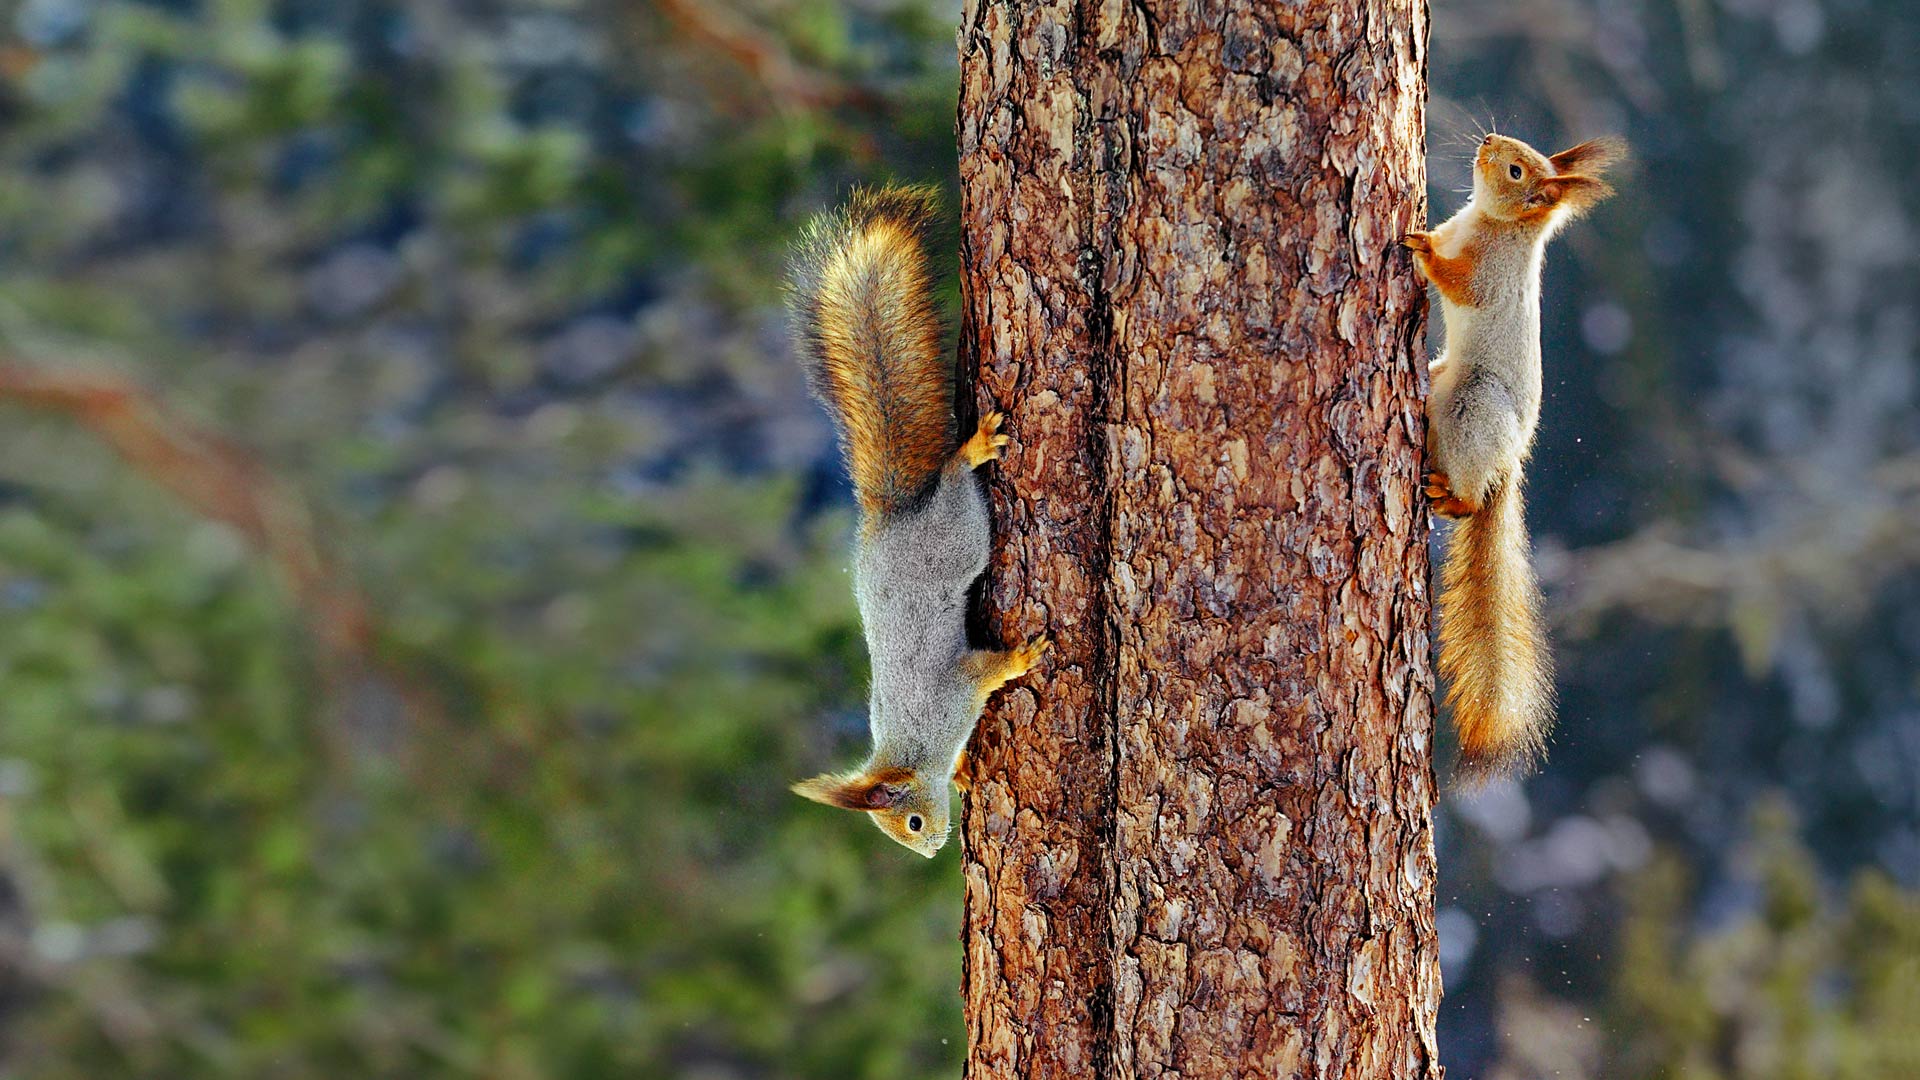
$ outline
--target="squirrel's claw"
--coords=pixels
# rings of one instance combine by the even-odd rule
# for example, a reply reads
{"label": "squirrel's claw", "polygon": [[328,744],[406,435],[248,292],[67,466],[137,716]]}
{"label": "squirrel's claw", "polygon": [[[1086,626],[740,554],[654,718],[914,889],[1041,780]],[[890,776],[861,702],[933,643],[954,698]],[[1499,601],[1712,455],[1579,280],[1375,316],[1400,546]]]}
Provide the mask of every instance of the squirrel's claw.
{"label": "squirrel's claw", "polygon": [[1003,651],[982,651],[971,653],[965,664],[968,672],[976,681],[977,690],[982,704],[998,688],[1029,673],[1051,646],[1044,633],[1028,639],[1026,643],[1016,648]]}
{"label": "squirrel's claw", "polygon": [[1004,419],[1004,414],[996,410],[988,412],[982,416],[975,432],[960,449],[960,456],[969,468],[975,468],[1000,458],[1002,449],[1010,443],[1010,437],[999,432]]}
{"label": "squirrel's claw", "polygon": [[1457,518],[1470,516],[1479,510],[1477,506],[1459,497],[1452,492],[1449,478],[1445,473],[1429,472],[1424,479],[1424,492],[1433,502],[1433,510],[1442,516]]}
{"label": "squirrel's claw", "polygon": [[1013,651],[1012,666],[1016,672],[1012,677],[1016,678],[1030,671],[1051,647],[1050,639],[1043,633],[1034,636],[1019,648]]}
{"label": "squirrel's claw", "polygon": [[1404,234],[1401,241],[1402,246],[1414,251],[1425,252],[1432,252],[1432,243],[1429,233],[1421,231],[1411,231]]}

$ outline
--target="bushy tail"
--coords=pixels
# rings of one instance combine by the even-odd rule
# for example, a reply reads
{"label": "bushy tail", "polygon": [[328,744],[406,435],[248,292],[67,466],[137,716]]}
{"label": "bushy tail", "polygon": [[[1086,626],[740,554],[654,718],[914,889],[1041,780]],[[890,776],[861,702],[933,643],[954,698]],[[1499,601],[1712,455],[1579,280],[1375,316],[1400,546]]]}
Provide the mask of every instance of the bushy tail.
{"label": "bushy tail", "polygon": [[1541,608],[1541,595],[1531,564],[1518,476],[1502,480],[1477,513],[1462,520],[1453,532],[1444,566],[1441,592],[1440,669],[1449,684],[1447,697],[1460,743],[1459,777],[1470,786],[1502,772],[1529,770],[1540,755],[1553,712],[1552,663]]}
{"label": "bushy tail", "polygon": [[835,416],[860,505],[870,522],[905,510],[928,491],[955,450],[953,366],[942,353],[938,319],[933,306],[923,237],[938,208],[933,188],[887,187],[855,191],[847,207],[812,221],[801,239],[792,262],[790,298],[813,389]]}

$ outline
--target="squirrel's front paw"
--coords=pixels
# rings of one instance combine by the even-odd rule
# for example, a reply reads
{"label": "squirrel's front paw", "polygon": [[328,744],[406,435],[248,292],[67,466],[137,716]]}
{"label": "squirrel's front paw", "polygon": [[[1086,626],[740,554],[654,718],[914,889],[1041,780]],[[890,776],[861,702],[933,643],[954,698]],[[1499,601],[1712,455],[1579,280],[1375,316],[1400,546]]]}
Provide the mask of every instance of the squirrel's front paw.
{"label": "squirrel's front paw", "polygon": [[1000,433],[1000,428],[1004,420],[1004,414],[998,411],[991,411],[982,416],[975,432],[960,449],[960,455],[969,468],[975,468],[1000,458],[1002,450],[1010,441],[1009,436]]}
{"label": "squirrel's front paw", "polygon": [[973,785],[973,761],[969,750],[963,749],[956,760],[951,780],[954,786],[963,793],[970,792]]}
{"label": "squirrel's front paw", "polygon": [[972,652],[965,663],[966,669],[974,678],[981,703],[997,689],[1031,671],[1051,645],[1048,638],[1042,634],[1029,639],[1023,646],[1003,651],[993,650]]}
{"label": "squirrel's front paw", "polygon": [[1401,242],[1403,246],[1414,251],[1423,252],[1432,252],[1431,234],[1423,231],[1411,231],[1403,235]]}

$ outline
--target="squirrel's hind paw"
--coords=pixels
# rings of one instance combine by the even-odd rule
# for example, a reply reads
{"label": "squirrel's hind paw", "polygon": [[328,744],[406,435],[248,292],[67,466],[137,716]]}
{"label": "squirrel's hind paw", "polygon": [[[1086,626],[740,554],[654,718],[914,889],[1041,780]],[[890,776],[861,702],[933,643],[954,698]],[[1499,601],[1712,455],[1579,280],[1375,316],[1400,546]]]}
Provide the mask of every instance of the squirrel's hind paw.
{"label": "squirrel's hind paw", "polygon": [[1477,506],[1453,493],[1446,473],[1428,472],[1424,479],[1424,492],[1433,502],[1434,511],[1443,516],[1457,518],[1470,516],[1478,510]]}

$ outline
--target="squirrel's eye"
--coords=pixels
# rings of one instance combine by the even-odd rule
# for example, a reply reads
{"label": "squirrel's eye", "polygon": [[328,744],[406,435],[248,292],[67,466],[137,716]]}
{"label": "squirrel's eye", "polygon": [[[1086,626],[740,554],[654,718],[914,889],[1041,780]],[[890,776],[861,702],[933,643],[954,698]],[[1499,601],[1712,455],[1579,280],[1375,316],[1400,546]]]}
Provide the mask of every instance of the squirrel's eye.
{"label": "squirrel's eye", "polygon": [[1509,166],[1509,173],[1511,178],[1516,181],[1522,179],[1523,172],[1520,164],[1514,163]]}
{"label": "squirrel's eye", "polygon": [[907,825],[910,831],[917,833],[922,830],[923,824],[922,818],[918,815],[911,815],[908,820]]}

